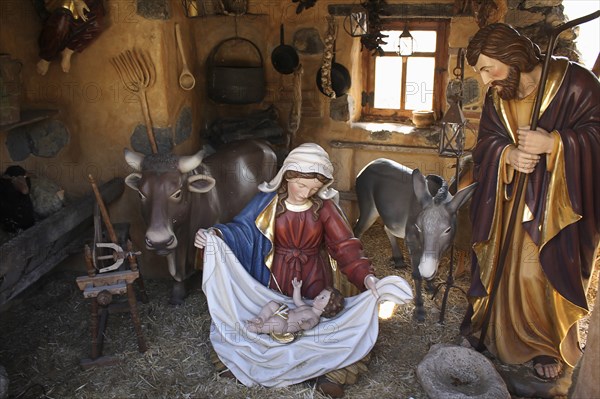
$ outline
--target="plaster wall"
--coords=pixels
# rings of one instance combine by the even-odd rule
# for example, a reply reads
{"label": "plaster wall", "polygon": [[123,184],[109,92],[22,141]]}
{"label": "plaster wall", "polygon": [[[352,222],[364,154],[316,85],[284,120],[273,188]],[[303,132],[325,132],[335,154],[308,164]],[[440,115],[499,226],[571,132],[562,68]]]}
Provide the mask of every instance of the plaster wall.
{"label": "plaster wall", "polygon": [[[178,0],[165,2],[170,16],[165,19],[148,19],[138,15],[135,0],[107,0],[106,7],[105,31],[85,51],[73,55],[70,73],[62,72],[58,60],[53,62],[46,76],[36,74],[38,44],[41,22],[30,2],[2,1],[0,36],[0,51],[22,61],[23,107],[58,109],[56,118],[65,123],[70,134],[70,141],[55,158],[29,157],[23,161],[14,163],[4,145],[0,145],[0,165],[3,169],[10,164],[22,164],[28,171],[53,179],[64,187],[69,197],[73,198],[90,192],[87,175],[91,173],[101,183],[129,173],[122,156],[123,147],[131,148],[130,138],[135,126],[145,123],[138,97],[125,90],[109,60],[124,50],[138,48],[148,52],[156,68],[156,80],[147,93],[150,114],[154,128],[173,128],[182,107],[191,106],[193,118],[191,137],[173,149],[175,153],[188,155],[198,150],[204,141],[202,135],[211,122],[220,117],[242,116],[273,104],[277,108],[281,125],[286,126],[293,99],[293,76],[278,74],[271,65],[270,54],[280,43],[279,26],[284,23],[286,44],[292,44],[293,33],[303,28],[316,28],[323,39],[327,29],[328,5],[349,3],[336,0],[317,2],[316,6],[296,15],[293,2],[264,0],[249,3],[248,14],[238,17],[220,15],[200,18],[186,18]],[[293,145],[309,141],[317,142],[329,151],[336,166],[336,185],[339,190],[351,192],[355,176],[369,161],[381,157],[387,157],[428,172],[450,176],[453,172],[450,166],[452,162],[438,157],[433,144],[419,134],[390,133],[382,136],[343,121],[335,121],[330,118],[330,99],[319,92],[315,79],[323,54],[299,54],[304,70],[302,81],[303,102],[301,123]],[[208,99],[206,89],[207,60],[212,49],[222,40],[236,35],[252,41],[260,50],[266,78],[266,96],[262,104],[228,105],[216,104]],[[164,258],[154,256],[143,248],[144,224],[141,217],[137,195],[127,187],[122,197],[110,206],[111,219],[115,222],[130,221],[134,247],[143,250],[142,261],[150,275],[166,275]],[[349,36],[343,29],[343,17],[335,17],[338,24],[336,60],[351,71],[352,87],[349,93],[356,105],[349,111],[352,119],[358,118],[362,73],[360,68],[361,40]],[[175,42],[175,23],[181,23],[184,50],[190,67],[196,78],[196,87],[190,91],[183,91],[178,84],[181,62]],[[375,148],[361,149],[331,146],[336,141],[405,147],[402,151]],[[355,219],[355,208],[351,201],[341,203],[351,219]],[[390,1],[389,4],[418,4],[422,1]],[[7,132],[1,131],[0,141],[5,142]],[[453,3],[453,0],[439,0],[435,3]],[[461,29],[475,20],[460,23]]]}
{"label": "plaster wall", "polygon": [[[73,55],[69,74],[60,69],[60,59],[52,62],[46,76],[41,76],[36,71],[38,47],[37,41],[41,30],[41,22],[30,1],[2,1],[0,36],[0,53],[8,53],[22,62],[22,108],[49,108],[59,110],[55,117],[65,124],[69,132],[69,143],[53,158],[44,158],[31,155],[21,162],[13,162],[4,143],[9,132],[0,131],[0,167],[3,171],[8,165],[19,164],[31,173],[53,179],[64,188],[70,201],[91,192],[87,176],[92,173],[99,185],[119,176],[126,176],[129,171],[123,157],[123,148],[131,148],[130,136],[136,126],[145,123],[139,98],[126,90],[109,60],[122,51],[135,48],[146,50],[155,65],[156,81],[146,90],[152,124],[156,127],[172,128],[181,109],[186,106],[196,107],[199,98],[195,92],[183,91],[178,85],[179,67],[175,44],[174,22],[187,22],[182,12],[176,13],[168,20],[148,20],[137,15],[135,1],[123,0],[105,1],[106,12],[105,31],[84,51]],[[131,223],[131,232],[137,249],[143,247],[143,223],[136,194],[127,189],[123,196],[109,207],[113,222],[127,221]],[[195,135],[173,151],[178,153],[192,153],[200,147],[199,137]],[[151,257],[145,264],[161,263],[164,259]],[[199,113],[193,117],[197,120],[203,113]]]}

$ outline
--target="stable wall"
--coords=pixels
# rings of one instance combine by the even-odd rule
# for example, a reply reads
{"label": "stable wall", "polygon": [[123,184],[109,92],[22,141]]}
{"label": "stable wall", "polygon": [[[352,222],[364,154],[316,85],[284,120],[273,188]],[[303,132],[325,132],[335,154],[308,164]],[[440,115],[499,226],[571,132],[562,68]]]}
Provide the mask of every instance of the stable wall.
{"label": "stable wall", "polygon": [[[109,60],[124,50],[138,48],[148,52],[156,67],[156,81],[146,94],[154,128],[174,132],[183,109],[191,109],[192,118],[187,127],[189,135],[172,149],[175,153],[189,155],[200,149],[206,129],[217,118],[243,116],[273,104],[278,111],[280,125],[286,128],[293,97],[293,75],[281,75],[271,66],[270,53],[280,44],[279,25],[285,23],[285,44],[293,44],[294,33],[303,28],[315,28],[323,40],[327,29],[326,17],[331,5],[350,4],[340,0],[319,0],[314,7],[296,15],[297,2],[261,0],[248,2],[248,13],[238,17],[221,15],[193,18],[185,17],[180,0],[106,0],[105,30],[97,40],[81,53],[74,54],[70,73],[61,72],[58,60],[52,63],[46,76],[36,74],[37,52],[41,22],[30,2],[4,0],[1,4],[0,51],[22,61],[22,107],[57,109],[59,114],[52,117],[64,123],[69,133],[69,142],[55,157],[45,158],[32,155],[21,161],[12,160],[5,144],[8,132],[0,128],[0,168],[19,163],[30,172],[53,179],[64,187],[68,197],[75,198],[91,191],[86,175],[92,173],[99,183],[130,173],[123,159],[123,147],[132,148],[131,136],[137,125],[145,125],[141,108],[136,96],[126,91]],[[338,29],[336,61],[347,67],[352,74],[352,87],[347,98],[349,120],[335,120],[330,117],[332,100],[320,93],[314,80],[321,63],[322,53],[299,53],[304,72],[302,80],[302,120],[291,146],[310,141],[317,142],[329,152],[336,167],[336,187],[344,194],[342,204],[352,221],[357,215],[352,195],[355,175],[372,159],[386,157],[430,173],[452,177],[454,160],[438,157],[435,132],[425,132],[409,128],[401,133],[382,127],[373,129],[356,123],[360,115],[361,81],[363,73],[360,67],[361,48],[360,39],[351,37],[342,29],[343,17],[337,16]],[[249,39],[260,48],[265,72],[267,93],[263,103],[242,106],[216,104],[208,99],[206,91],[207,59],[212,49],[222,40],[236,35]],[[109,206],[113,222],[130,222],[134,247],[143,249],[144,224],[141,218],[137,194],[127,188],[122,197]],[[457,48],[466,47],[469,37],[478,29],[475,17],[442,15],[450,19],[449,68],[455,67]],[[192,91],[182,90],[177,83],[182,64],[175,41],[175,23],[181,24],[184,51],[197,81]],[[142,260],[151,274],[166,276],[165,260],[144,250]],[[436,5],[441,8],[454,4],[454,0],[421,1],[413,0],[387,0],[390,5]],[[467,114],[472,126],[467,135],[467,148],[473,145],[480,101]],[[465,68],[465,78],[476,79],[471,68]],[[448,71],[440,71],[448,82]]]}
{"label": "stable wall", "polygon": [[[174,22],[183,22],[185,32],[187,19],[180,13],[176,13],[168,20],[153,20],[144,18],[136,14],[136,1],[106,1],[105,31],[84,52],[73,54],[70,73],[64,73],[60,67],[60,60],[52,62],[46,76],[41,76],[36,71],[38,46],[37,42],[41,27],[41,22],[30,1],[2,1],[0,36],[0,53],[8,53],[23,63],[22,76],[22,108],[48,108],[58,110],[58,114],[52,117],[64,123],[69,133],[69,142],[55,157],[47,158],[32,155],[19,162],[12,160],[5,144],[9,132],[0,129],[0,167],[3,171],[8,165],[19,164],[31,173],[53,179],[63,187],[69,200],[74,200],[91,191],[87,176],[92,173],[99,184],[130,173],[123,157],[123,148],[131,148],[131,135],[137,125],[145,123],[138,97],[126,90],[109,60],[123,50],[136,48],[146,50],[153,61],[156,71],[156,81],[147,91],[150,114],[154,128],[173,128],[183,107],[198,108],[198,93],[184,91],[179,87],[177,77],[179,73],[175,49]],[[131,232],[136,248],[142,248],[144,227],[139,208],[138,195],[127,189],[122,197],[110,206],[112,222],[131,222]],[[174,152],[187,154],[200,148],[200,138],[192,134],[186,142],[174,148]],[[145,264],[161,263],[164,259],[144,256]],[[198,125],[202,112],[193,112],[194,125]],[[168,275],[160,269],[156,269],[160,275]]]}
{"label": "stable wall", "polygon": [[[272,68],[270,58],[271,51],[280,44],[279,25],[285,23],[286,44],[292,44],[293,33],[302,28],[316,28],[324,38],[327,26],[328,5],[346,3],[341,1],[321,1],[314,7],[296,15],[294,3],[279,1],[250,2],[248,14],[237,17],[219,15],[199,18],[186,18],[179,1],[153,3],[164,5],[164,15],[158,12],[150,17],[141,17],[136,0],[110,0],[106,2],[105,31],[85,51],[73,55],[69,74],[62,71],[58,60],[52,63],[45,77],[36,73],[38,44],[41,22],[30,2],[3,2],[0,51],[22,61],[22,108],[49,108],[59,110],[53,118],[63,122],[69,133],[69,142],[55,157],[45,158],[32,155],[18,162],[12,159],[5,145],[0,145],[0,166],[3,170],[10,164],[19,164],[32,173],[53,179],[62,185],[71,200],[91,191],[87,177],[91,172],[100,184],[118,176],[125,177],[129,172],[122,155],[123,147],[132,148],[131,136],[136,126],[145,124],[138,98],[125,89],[109,60],[127,49],[139,48],[148,52],[156,67],[156,82],[146,91],[153,128],[174,128],[183,107],[190,107],[193,115],[190,138],[172,149],[176,153],[189,155],[201,148],[203,131],[217,118],[246,115],[274,104],[279,113],[281,126],[285,127],[292,103],[293,75],[281,75]],[[446,173],[447,162],[438,158],[432,144],[418,135],[392,133],[381,139],[364,129],[354,127],[347,121],[335,121],[330,118],[330,99],[320,93],[316,85],[315,77],[321,63],[322,54],[299,54],[304,70],[302,82],[303,112],[301,123],[292,145],[310,141],[317,142],[329,151],[336,166],[336,185],[341,192],[351,192],[355,175],[370,160],[384,156],[433,173]],[[266,77],[267,93],[263,103],[244,106],[218,105],[209,100],[206,93],[206,62],[210,52],[220,41],[236,35],[252,40],[261,51]],[[362,72],[360,68],[360,41],[343,32],[343,17],[336,17],[338,28],[336,61],[344,65],[351,71],[353,83],[349,95],[351,104],[360,98]],[[130,222],[134,247],[143,249],[144,224],[141,216],[137,194],[127,188],[122,197],[110,206],[111,219],[115,222]],[[196,87],[190,91],[183,91],[178,84],[181,62],[175,42],[175,23],[180,23],[184,46],[189,65],[196,78]],[[332,147],[332,141],[362,142],[428,148],[422,151],[387,149],[362,150]],[[144,250],[142,260],[150,275],[166,275],[164,258],[157,257]],[[352,201],[344,198],[342,204],[352,220],[354,211]],[[350,106],[351,118],[357,119],[359,108]],[[0,140],[4,143],[9,132],[1,131]]]}

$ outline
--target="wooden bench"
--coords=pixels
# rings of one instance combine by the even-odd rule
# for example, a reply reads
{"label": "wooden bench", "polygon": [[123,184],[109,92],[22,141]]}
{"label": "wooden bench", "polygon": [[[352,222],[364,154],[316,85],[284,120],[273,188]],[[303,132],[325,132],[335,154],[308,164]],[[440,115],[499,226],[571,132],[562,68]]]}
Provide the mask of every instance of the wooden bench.
{"label": "wooden bench", "polygon": [[[0,307],[7,303],[73,253],[80,252],[84,245],[83,240],[88,234],[93,224],[93,210],[96,202],[95,195],[91,193],[64,208],[36,224],[0,246]],[[114,178],[100,187],[100,191],[104,200],[108,204],[120,197],[124,190],[124,180],[120,178]]]}

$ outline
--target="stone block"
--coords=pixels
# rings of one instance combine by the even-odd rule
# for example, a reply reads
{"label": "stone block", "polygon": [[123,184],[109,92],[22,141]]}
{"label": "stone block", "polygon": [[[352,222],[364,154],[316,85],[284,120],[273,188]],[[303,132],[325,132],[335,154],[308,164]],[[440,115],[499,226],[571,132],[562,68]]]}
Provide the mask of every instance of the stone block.
{"label": "stone block", "polygon": [[[145,125],[136,125],[136,127],[130,138],[131,146],[133,150],[147,155],[152,153],[152,152]],[[168,128],[153,128],[153,132],[156,143],[158,149],[158,153],[169,153],[173,148],[172,131]]]}
{"label": "stone block", "polygon": [[353,107],[354,102],[352,97],[346,94],[342,96],[331,100],[330,105],[330,118],[336,121],[341,121],[345,122],[350,121],[351,111]]}
{"label": "stone block", "polygon": [[523,4],[523,8],[525,9],[538,8],[543,7],[543,8],[559,6],[563,3],[563,0],[526,0]]}
{"label": "stone block", "polygon": [[49,120],[51,121],[33,125],[34,126],[29,133],[31,153],[37,156],[49,158],[56,156],[60,151],[69,141],[69,134],[65,125],[61,121],[55,120]]}
{"label": "stone block", "polygon": [[55,156],[69,143],[69,133],[66,127],[61,121],[54,120],[47,121],[24,126],[11,130],[8,134],[6,142],[6,146],[13,161],[21,161],[27,158],[31,154],[42,157],[50,158]]}
{"label": "stone block", "polygon": [[192,129],[193,122],[192,111],[190,107],[186,105],[181,111],[177,120],[175,130],[174,144],[176,145],[180,144],[190,138]]}
{"label": "stone block", "polygon": [[315,28],[303,28],[295,32],[293,38],[293,45],[299,53],[303,54],[312,55],[317,55],[322,53],[324,49],[324,45],[322,40],[317,29]]}
{"label": "stone block", "polygon": [[505,22],[511,25],[516,28],[521,28],[530,26],[545,20],[545,15],[541,13],[535,12],[526,11],[518,10],[508,10],[506,17]]}
{"label": "stone block", "polygon": [[511,397],[503,380],[490,361],[483,355],[475,350],[459,346],[444,344],[437,344],[432,346],[427,354],[417,367],[417,377],[428,397],[439,399],[507,399]]}
{"label": "stone block", "polygon": [[31,153],[28,136],[26,131],[28,127],[21,127],[12,130],[8,132],[7,137],[5,144],[7,149],[10,156],[13,161],[22,161],[26,159]]}
{"label": "stone block", "polygon": [[137,14],[147,19],[164,20],[168,20],[170,17],[169,0],[137,0]]}

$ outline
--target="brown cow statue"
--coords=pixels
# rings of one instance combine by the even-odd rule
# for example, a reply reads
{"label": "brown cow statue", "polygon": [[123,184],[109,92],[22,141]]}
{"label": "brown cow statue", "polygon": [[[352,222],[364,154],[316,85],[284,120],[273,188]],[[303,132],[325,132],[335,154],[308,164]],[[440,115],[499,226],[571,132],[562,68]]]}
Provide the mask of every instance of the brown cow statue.
{"label": "brown cow statue", "polygon": [[175,280],[170,301],[173,304],[182,304],[186,293],[185,280],[194,273],[195,248],[193,244],[193,236],[199,228],[207,228],[217,223],[227,222],[240,212],[247,202],[258,192],[257,187],[262,181],[270,181],[275,174],[277,166],[276,155],[270,146],[264,142],[250,140],[235,142],[206,157],[204,149],[191,156],[179,156],[168,153],[144,155],[125,149],[125,160],[136,172],[130,174],[125,181],[127,185],[137,191],[141,199],[143,216],[147,224],[145,239],[146,248],[162,256],[166,256],[170,274]]}

